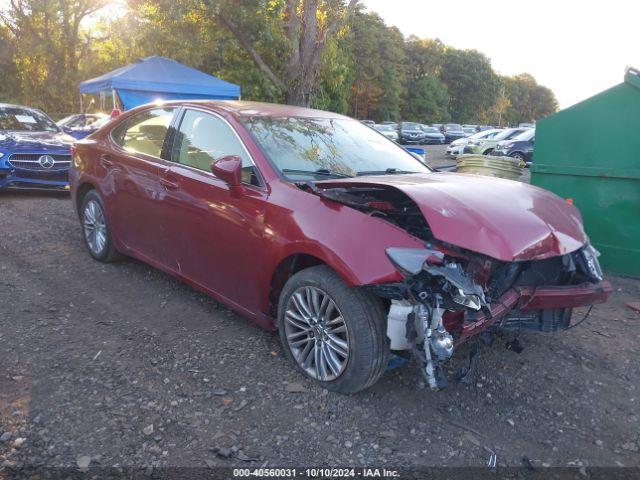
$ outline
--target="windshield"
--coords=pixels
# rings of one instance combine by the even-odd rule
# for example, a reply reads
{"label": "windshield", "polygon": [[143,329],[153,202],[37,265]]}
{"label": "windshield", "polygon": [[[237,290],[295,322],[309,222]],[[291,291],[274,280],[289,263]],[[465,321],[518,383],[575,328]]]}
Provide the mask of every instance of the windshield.
{"label": "windshield", "polygon": [[421,129],[421,125],[417,123],[409,122],[403,122],[402,125],[401,129],[403,130],[412,131],[420,131]]}
{"label": "windshield", "polygon": [[393,132],[395,129],[393,125],[389,125],[385,124],[386,125],[377,125],[376,124],[375,129],[379,131]]}
{"label": "windshield", "polygon": [[486,131],[482,131],[470,136],[469,138],[474,139],[481,139],[485,138],[487,139],[492,138],[496,138],[498,134],[502,132],[501,130],[484,130]]}
{"label": "windshield", "polygon": [[505,129],[494,137],[492,138],[495,140],[501,141],[502,140],[507,140],[512,138],[522,132],[522,130],[520,129]]}
{"label": "windshield", "polygon": [[91,114],[79,114],[75,115],[69,116],[57,122],[57,125],[61,127],[75,128],[80,129],[91,127],[97,128],[100,125],[105,124],[104,119],[109,119],[109,117],[105,115]]}
{"label": "windshield", "polygon": [[438,129],[433,127],[423,126],[422,129],[424,132],[429,133],[440,133]]}
{"label": "windshield", "polygon": [[514,137],[513,136],[513,140],[518,141],[529,141],[533,139],[535,135],[535,129],[531,129],[525,131]]}
{"label": "windshield", "polygon": [[445,124],[445,129],[448,131],[463,131],[462,126],[458,124],[447,124],[446,126]]}
{"label": "windshield", "polygon": [[34,110],[18,107],[0,107],[0,130],[15,131],[38,131],[57,132],[60,130],[51,119],[41,112]]}
{"label": "windshield", "polygon": [[377,173],[429,172],[431,170],[401,147],[357,121],[339,118],[298,118],[246,117],[242,121],[273,165],[288,178],[297,180],[321,177],[353,176]]}

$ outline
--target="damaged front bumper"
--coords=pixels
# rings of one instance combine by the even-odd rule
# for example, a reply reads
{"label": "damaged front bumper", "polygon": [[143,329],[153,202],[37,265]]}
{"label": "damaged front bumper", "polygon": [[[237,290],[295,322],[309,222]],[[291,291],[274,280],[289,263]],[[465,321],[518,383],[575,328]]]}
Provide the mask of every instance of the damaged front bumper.
{"label": "damaged front bumper", "polygon": [[611,285],[602,279],[596,251],[588,244],[575,252],[542,261],[514,262],[496,264],[489,258],[470,255],[463,260],[460,253],[445,249],[387,249],[388,256],[406,279],[402,283],[371,286],[376,294],[391,301],[387,332],[392,350],[410,350],[418,360],[431,388],[438,389],[446,385],[442,364],[452,356],[454,347],[491,328],[518,330],[525,329],[548,332],[570,329],[572,309],[605,302],[612,291]]}
{"label": "damaged front bumper", "polygon": [[[613,290],[611,284],[605,280],[597,283],[586,283],[579,285],[557,286],[519,287],[511,288],[496,301],[490,304],[487,311],[471,312],[464,312],[464,320],[460,334],[456,339],[456,345],[464,342],[474,336],[478,335],[489,327],[496,325],[501,326],[501,322],[507,318],[512,325],[522,319],[530,319],[536,316],[527,316],[527,312],[535,312],[537,316],[543,316],[545,311],[561,310],[593,305],[605,302]],[[511,316],[509,314],[515,311],[517,315]],[[541,324],[540,330],[545,330]],[[567,322],[565,329],[570,326]]]}

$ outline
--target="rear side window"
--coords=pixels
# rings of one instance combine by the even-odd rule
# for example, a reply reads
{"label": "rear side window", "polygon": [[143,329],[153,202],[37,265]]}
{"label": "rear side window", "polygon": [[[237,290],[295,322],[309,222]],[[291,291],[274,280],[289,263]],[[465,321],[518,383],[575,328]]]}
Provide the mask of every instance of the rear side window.
{"label": "rear side window", "polygon": [[112,133],[112,138],[115,143],[124,149],[132,153],[140,153],[158,158],[160,158],[165,138],[169,129],[175,108],[156,108],[158,109],[147,110],[135,115],[116,128]]}
{"label": "rear side window", "polygon": [[221,118],[215,115],[195,110],[186,110],[175,138],[172,156],[172,161],[211,173],[211,164],[225,156],[236,155],[242,159],[242,182],[249,184],[259,186],[259,182],[254,165],[246,150],[233,129]]}

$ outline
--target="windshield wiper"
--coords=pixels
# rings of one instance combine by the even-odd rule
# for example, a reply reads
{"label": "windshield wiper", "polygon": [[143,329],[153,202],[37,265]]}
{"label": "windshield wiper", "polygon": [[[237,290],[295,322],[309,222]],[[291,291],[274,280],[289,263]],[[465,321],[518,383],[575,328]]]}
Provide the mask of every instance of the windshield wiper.
{"label": "windshield wiper", "polygon": [[411,174],[419,172],[402,170],[395,168],[387,168],[386,170],[374,171],[361,171],[357,172],[356,176],[375,175],[398,174]]}
{"label": "windshield wiper", "polygon": [[289,169],[283,169],[282,172],[286,174],[288,173],[299,174],[304,174],[318,176],[334,177],[343,178],[352,178],[352,176],[350,175],[332,171],[328,169],[320,169],[313,171],[309,170]]}

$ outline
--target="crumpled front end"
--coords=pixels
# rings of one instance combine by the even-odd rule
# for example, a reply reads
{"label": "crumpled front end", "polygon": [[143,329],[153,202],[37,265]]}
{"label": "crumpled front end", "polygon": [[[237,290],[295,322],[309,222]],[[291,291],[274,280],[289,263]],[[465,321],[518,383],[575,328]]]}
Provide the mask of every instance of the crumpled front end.
{"label": "crumpled front end", "polygon": [[[389,303],[388,334],[392,351],[414,354],[422,366],[429,384],[434,389],[442,388],[446,383],[442,366],[452,355],[457,345],[491,328],[524,329],[549,332],[570,328],[573,308],[605,302],[613,289],[603,278],[596,253],[584,234],[578,212],[542,190],[523,189],[519,186],[507,185],[506,191],[499,191],[502,184],[490,181],[490,186],[498,189],[493,196],[506,199],[509,194],[520,193],[519,204],[531,207],[546,201],[546,210],[537,208],[533,211],[511,205],[492,212],[488,207],[493,201],[481,201],[486,208],[479,213],[469,207],[473,194],[462,187],[473,186],[466,177],[460,184],[448,176],[444,182],[420,179],[410,184],[407,177],[383,183],[382,177],[365,181],[318,182],[312,189],[315,194],[390,222],[422,241],[424,248],[387,248],[386,254],[403,278],[401,282],[372,285],[365,287]],[[466,191],[453,201],[446,202],[455,190]]]}
{"label": "crumpled front end", "polygon": [[543,260],[524,262],[500,262],[469,252],[445,251],[437,246],[423,250],[387,249],[389,257],[406,278],[402,283],[369,286],[376,295],[391,301],[388,331],[392,350],[413,352],[422,363],[429,385],[436,390],[446,384],[442,364],[452,356],[455,346],[491,328],[495,328],[552,332],[570,328],[573,308],[605,302],[612,290],[611,284],[603,280],[595,250],[588,244],[579,250],[568,254]]}

